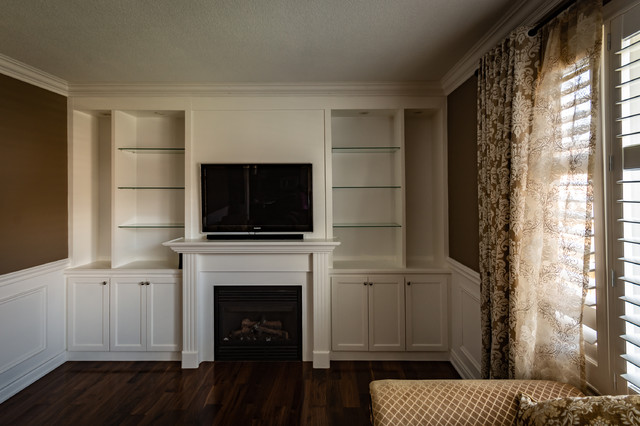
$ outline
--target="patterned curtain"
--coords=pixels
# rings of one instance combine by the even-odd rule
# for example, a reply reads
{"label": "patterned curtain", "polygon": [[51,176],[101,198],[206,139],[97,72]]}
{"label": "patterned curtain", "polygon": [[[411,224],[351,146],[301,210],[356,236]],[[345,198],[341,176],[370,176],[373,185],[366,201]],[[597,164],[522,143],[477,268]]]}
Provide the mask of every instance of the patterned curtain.
{"label": "patterned curtain", "polygon": [[596,0],[578,1],[546,26],[540,34],[530,38],[527,28],[519,28],[498,46],[484,56],[480,62],[478,92],[478,144],[481,296],[483,352],[482,373],[485,378],[550,378],[584,387],[584,355],[582,339],[582,308],[587,288],[591,234],[592,190],[591,180],[599,119],[598,105],[599,63],[601,52],[601,2]]}

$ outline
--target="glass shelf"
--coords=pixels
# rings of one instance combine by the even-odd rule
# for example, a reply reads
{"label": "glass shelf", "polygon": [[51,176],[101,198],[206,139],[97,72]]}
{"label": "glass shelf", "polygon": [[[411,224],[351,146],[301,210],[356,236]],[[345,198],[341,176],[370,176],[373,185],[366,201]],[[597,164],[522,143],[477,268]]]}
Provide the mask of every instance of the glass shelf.
{"label": "glass shelf", "polygon": [[334,223],[332,228],[400,228],[402,225],[395,223]]}
{"label": "glass shelf", "polygon": [[334,186],[331,188],[336,189],[401,189],[401,186],[397,185],[372,185],[368,186],[362,185],[364,186]]}
{"label": "glass shelf", "polygon": [[333,153],[392,153],[400,150],[400,146],[384,146],[382,147],[333,147],[332,150]]}
{"label": "glass shelf", "polygon": [[124,151],[134,153],[170,153],[168,154],[178,153],[176,154],[184,153],[185,149],[178,147],[121,147],[117,150]]}
{"label": "glass shelf", "polygon": [[184,223],[158,223],[154,224],[152,223],[148,224],[144,223],[133,223],[131,224],[127,224],[119,225],[118,228],[127,229],[179,229],[184,228]]}
{"label": "glass shelf", "polygon": [[158,190],[156,189],[165,190],[167,189],[172,190],[182,190],[186,188],[183,186],[152,186],[154,187],[148,186],[119,186],[118,189],[123,189],[144,190]]}

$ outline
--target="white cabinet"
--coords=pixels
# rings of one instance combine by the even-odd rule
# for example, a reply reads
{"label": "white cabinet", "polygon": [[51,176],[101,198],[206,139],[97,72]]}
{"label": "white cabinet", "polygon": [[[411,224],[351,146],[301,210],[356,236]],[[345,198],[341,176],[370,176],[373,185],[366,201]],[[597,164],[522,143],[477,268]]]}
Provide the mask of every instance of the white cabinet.
{"label": "white cabinet", "polygon": [[115,351],[143,351],[146,347],[146,281],[140,277],[120,277],[112,279],[110,296],[111,302],[111,311],[110,328],[111,332],[110,341],[110,350]]}
{"label": "white cabinet", "polygon": [[68,281],[67,294],[67,346],[69,351],[109,351],[109,277],[70,277]]}
{"label": "white cabinet", "polygon": [[332,345],[334,351],[403,351],[405,347],[405,321],[404,280],[402,276],[390,275],[378,276],[335,276],[331,278],[332,292]]}
{"label": "white cabinet", "polygon": [[178,351],[181,349],[182,323],[182,287],[179,281],[174,278],[155,278],[150,281],[150,285],[146,287],[147,308],[146,323],[146,345],[147,351]]}
{"label": "white cabinet", "polygon": [[136,275],[128,276],[124,275],[108,276],[103,277],[90,277],[74,276],[68,278],[68,351],[111,351],[116,352],[157,351],[170,352],[179,351],[181,346],[181,291],[180,278],[173,276],[154,276]]}
{"label": "white cabinet", "polygon": [[332,316],[332,349],[336,351],[368,351],[368,318],[369,314],[368,305],[368,280],[366,276],[335,276],[331,278]]}
{"label": "white cabinet", "polygon": [[369,308],[369,351],[401,351],[405,349],[405,326],[404,281],[402,276],[391,275],[369,276],[368,296]]}
{"label": "white cabinet", "polygon": [[332,304],[332,350],[337,351],[446,351],[448,347],[448,276],[443,274],[422,274],[400,275],[377,274],[373,275],[336,275],[331,278]]}
{"label": "white cabinet", "polygon": [[157,278],[149,279],[142,276],[112,278],[111,288],[111,319],[110,326],[111,332],[110,347],[111,351],[177,351],[180,347],[180,326],[181,322],[180,297],[180,287],[175,279],[169,278]]}
{"label": "white cabinet", "polygon": [[448,350],[448,280],[446,275],[435,275],[422,274],[405,276],[406,324],[407,351],[443,351]]}

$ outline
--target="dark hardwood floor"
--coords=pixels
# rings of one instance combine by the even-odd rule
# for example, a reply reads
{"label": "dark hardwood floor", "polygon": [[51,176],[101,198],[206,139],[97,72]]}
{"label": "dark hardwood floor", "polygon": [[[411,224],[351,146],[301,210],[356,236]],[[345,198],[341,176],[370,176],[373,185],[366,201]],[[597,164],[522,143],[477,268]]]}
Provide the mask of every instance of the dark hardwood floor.
{"label": "dark hardwood floor", "polygon": [[197,370],[181,370],[179,362],[68,362],[0,405],[0,425],[194,425],[205,424],[230,425],[369,425],[369,382],[378,379],[421,379],[460,378],[449,362],[375,362],[333,361],[327,370],[313,369],[310,362],[204,362]]}

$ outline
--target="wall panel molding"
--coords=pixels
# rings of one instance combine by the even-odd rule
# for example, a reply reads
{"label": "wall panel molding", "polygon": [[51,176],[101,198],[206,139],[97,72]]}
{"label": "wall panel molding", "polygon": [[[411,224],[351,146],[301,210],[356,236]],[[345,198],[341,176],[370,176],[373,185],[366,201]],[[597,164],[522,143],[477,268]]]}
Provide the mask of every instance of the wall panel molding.
{"label": "wall panel molding", "polygon": [[451,289],[451,313],[452,331],[451,362],[459,373],[464,379],[480,379],[481,340],[480,317],[480,274],[452,259],[446,259],[452,268]]}
{"label": "wall panel molding", "polygon": [[[46,349],[47,323],[47,308],[46,304],[47,294],[47,287],[41,287],[27,291],[22,292],[0,300],[0,341],[12,343],[8,345],[0,352],[0,374],[42,352]],[[20,327],[16,327],[15,318],[21,318]],[[28,315],[23,314],[28,311]]]}
{"label": "wall panel molding", "polygon": [[64,271],[68,263],[64,260],[53,262],[0,276],[0,343],[0,381],[0,403],[59,366],[67,359],[65,336],[65,282]]}

